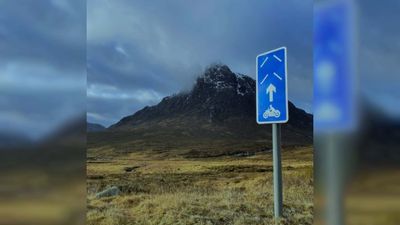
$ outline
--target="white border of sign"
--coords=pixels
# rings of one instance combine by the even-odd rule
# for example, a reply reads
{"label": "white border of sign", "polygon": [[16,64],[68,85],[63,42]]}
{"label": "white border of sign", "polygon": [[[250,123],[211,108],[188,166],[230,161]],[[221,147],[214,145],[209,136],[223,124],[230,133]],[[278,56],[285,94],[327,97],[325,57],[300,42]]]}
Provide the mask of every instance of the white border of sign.
{"label": "white border of sign", "polygon": [[[289,119],[289,115],[288,98],[288,79],[287,60],[287,50],[286,46],[284,46],[279,48],[262,53],[256,56],[256,120],[258,124],[266,124],[283,123],[287,123]],[[258,58],[263,55],[280,50],[283,49],[284,49],[285,53],[285,73],[286,71],[285,78],[285,82],[286,102],[286,120],[274,121],[262,121],[262,122],[258,120],[258,110],[259,112],[258,105]]]}

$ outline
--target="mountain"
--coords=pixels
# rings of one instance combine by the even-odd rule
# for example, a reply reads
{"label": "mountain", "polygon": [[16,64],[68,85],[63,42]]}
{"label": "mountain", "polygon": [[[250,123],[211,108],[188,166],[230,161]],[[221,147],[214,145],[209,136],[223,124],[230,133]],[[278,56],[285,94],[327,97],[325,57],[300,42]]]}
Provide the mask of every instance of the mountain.
{"label": "mountain", "polygon": [[98,132],[103,131],[107,128],[99,124],[87,122],[87,132]]}
{"label": "mountain", "polygon": [[[133,114],[122,119],[107,130],[113,132],[128,131],[156,137],[161,136],[184,138],[211,138],[215,139],[220,138],[249,139],[265,138],[270,136],[271,130],[269,125],[257,125],[255,118],[256,103],[255,100],[255,80],[247,76],[232,72],[228,66],[220,64],[213,64],[205,70],[204,74],[198,77],[191,91],[187,92],[183,92],[164,98],[159,104],[152,106],[148,106],[140,110]],[[284,143],[289,144],[308,144],[312,143],[313,116],[298,108],[294,104],[290,102],[289,107],[290,120],[282,128]]]}
{"label": "mountain", "polygon": [[65,121],[61,125],[57,127],[48,135],[41,139],[38,144],[38,148],[52,148],[56,149],[60,147],[71,148],[82,148],[86,146],[86,134],[85,127],[86,115],[82,113],[71,118]]}
{"label": "mountain", "polygon": [[21,134],[10,132],[0,132],[0,150],[9,149],[22,149],[27,148],[32,145],[33,141],[29,138]]}
{"label": "mountain", "polygon": [[383,166],[399,165],[400,161],[400,154],[398,142],[400,139],[400,122],[399,118],[395,118],[390,116],[377,105],[367,99],[363,99],[360,103],[361,118],[360,125],[362,124],[362,131],[359,136],[359,142],[357,150],[357,155],[361,163],[365,167]]}

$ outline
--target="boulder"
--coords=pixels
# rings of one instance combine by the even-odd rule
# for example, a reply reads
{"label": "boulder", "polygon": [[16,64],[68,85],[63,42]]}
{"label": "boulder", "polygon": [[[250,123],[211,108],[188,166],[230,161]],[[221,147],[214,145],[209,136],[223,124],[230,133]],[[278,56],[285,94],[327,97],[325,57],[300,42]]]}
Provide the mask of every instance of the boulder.
{"label": "boulder", "polygon": [[96,193],[96,198],[100,198],[107,197],[116,196],[120,194],[120,191],[118,187],[114,186],[110,187],[100,192]]}

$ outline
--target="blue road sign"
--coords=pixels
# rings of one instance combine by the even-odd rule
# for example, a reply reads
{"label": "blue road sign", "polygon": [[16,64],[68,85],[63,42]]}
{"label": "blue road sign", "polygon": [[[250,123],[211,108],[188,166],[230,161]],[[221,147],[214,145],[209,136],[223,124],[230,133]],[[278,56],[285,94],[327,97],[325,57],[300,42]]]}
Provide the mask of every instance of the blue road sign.
{"label": "blue road sign", "polygon": [[282,47],[277,49],[267,52],[261,54],[256,57],[256,92],[257,110],[256,119],[258,124],[285,123],[289,120],[288,104],[287,83],[287,68],[286,47]]}
{"label": "blue road sign", "polygon": [[355,126],[355,99],[354,95],[355,81],[355,75],[353,58],[354,40],[354,24],[353,16],[354,12],[352,4],[348,1],[334,1],[330,3],[322,4],[315,8],[314,23],[314,121],[315,131],[330,132],[350,130]]}

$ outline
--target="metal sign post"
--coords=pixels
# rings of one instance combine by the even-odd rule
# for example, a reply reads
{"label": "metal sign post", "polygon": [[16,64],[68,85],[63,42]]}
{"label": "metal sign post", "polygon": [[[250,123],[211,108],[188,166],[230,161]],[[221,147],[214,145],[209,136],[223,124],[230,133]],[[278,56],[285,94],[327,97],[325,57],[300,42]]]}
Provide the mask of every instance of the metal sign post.
{"label": "metal sign post", "polygon": [[315,166],[320,174],[315,177],[315,181],[319,188],[315,190],[317,195],[325,196],[324,203],[322,207],[319,220],[324,220],[329,225],[343,225],[345,220],[344,199],[345,183],[349,172],[347,167],[354,156],[352,145],[353,134],[357,131],[358,122],[357,117],[358,109],[356,91],[357,72],[355,58],[357,47],[356,19],[357,15],[357,8],[354,1],[322,1],[314,6],[314,41],[313,45],[314,55],[314,131],[317,135],[315,139],[315,154],[318,158]]}
{"label": "metal sign post", "polygon": [[272,124],[273,163],[274,198],[274,213],[276,219],[282,217],[282,207],[283,203],[282,184],[281,153],[281,128],[280,123],[286,123],[289,118],[287,84],[287,68],[286,47],[282,47],[277,49],[267,52],[261,54],[256,57],[256,69],[257,73],[256,80],[256,97],[257,107],[256,120],[258,124]]}
{"label": "metal sign post", "polygon": [[274,188],[274,214],[276,218],[278,218],[282,216],[282,206],[283,202],[282,191],[282,181],[281,160],[281,148],[280,150],[281,144],[281,128],[280,124],[274,123],[272,126],[273,151],[273,166]]}

